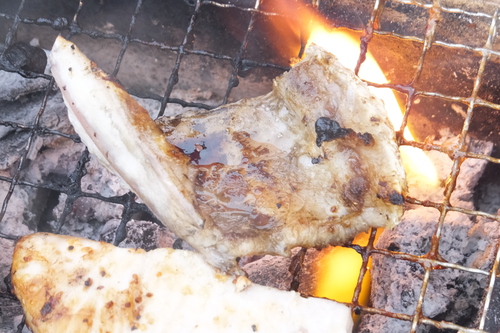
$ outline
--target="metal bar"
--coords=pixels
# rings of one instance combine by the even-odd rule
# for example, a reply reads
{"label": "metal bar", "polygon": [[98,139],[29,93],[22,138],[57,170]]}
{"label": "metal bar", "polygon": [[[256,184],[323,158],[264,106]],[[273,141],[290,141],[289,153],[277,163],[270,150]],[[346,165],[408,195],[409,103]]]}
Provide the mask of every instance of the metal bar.
{"label": "metal bar", "polygon": [[492,295],[493,291],[493,288],[496,282],[496,273],[498,272],[500,261],[500,241],[497,245],[497,252],[493,266],[490,273],[490,279],[488,289],[486,296],[484,300],[484,307],[483,307],[480,319],[479,329],[484,329],[486,318],[491,300]]}
{"label": "metal bar", "polygon": [[[252,14],[244,36],[239,50],[236,56],[233,60],[233,70],[231,74],[226,92],[223,99],[222,104],[227,104],[230,94],[232,90],[238,83],[238,77],[237,79],[239,68],[240,68],[242,59],[248,43],[248,37],[252,30],[253,30],[253,26],[255,21],[255,12]],[[258,9],[260,5],[260,0],[256,0],[255,5],[255,9]]]}
{"label": "metal bar", "polygon": [[158,118],[164,114],[167,104],[169,102],[171,91],[172,93],[173,88],[178,81],[178,74],[180,67],[181,62],[183,57],[185,53],[185,47],[188,42],[189,36],[191,36],[192,32],[196,19],[201,7],[201,3],[200,0],[197,0],[196,5],[194,11],[192,15],[183,40],[179,47],[179,51],[172,71],[168,81],[167,88],[164,94],[163,98],[161,102],[161,106],[158,114]]}
{"label": "metal bar", "polygon": [[131,18],[128,31],[124,38],[122,42],[122,47],[118,56],[117,61],[116,61],[114,70],[111,76],[116,77],[118,73],[120,66],[121,62],[126,51],[128,45],[130,41],[130,37],[132,32],[135,25],[136,18],[140,11],[142,4],[142,0],[138,0],[136,6],[135,10]]}

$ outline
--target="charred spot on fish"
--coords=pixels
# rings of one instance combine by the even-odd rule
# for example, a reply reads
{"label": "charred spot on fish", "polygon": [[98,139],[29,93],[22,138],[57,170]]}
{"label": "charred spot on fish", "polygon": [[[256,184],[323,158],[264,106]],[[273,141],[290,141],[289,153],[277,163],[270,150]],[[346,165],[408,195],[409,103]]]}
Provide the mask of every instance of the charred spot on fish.
{"label": "charred spot on fish", "polygon": [[75,50],[75,45],[73,44],[71,44],[71,49],[74,50]]}
{"label": "charred spot on fish", "polygon": [[389,199],[392,204],[397,205],[403,205],[404,203],[404,198],[400,193],[395,190],[393,190],[389,195]]}
{"label": "charred spot on fish", "polygon": [[[91,61],[90,65],[92,73],[93,72],[98,72],[99,70],[99,68],[95,62]],[[105,79],[107,78],[106,76]]]}
{"label": "charred spot on fish", "polygon": [[322,157],[320,156],[316,158],[312,158],[311,161],[312,164],[318,164],[322,161]]}
{"label": "charred spot on fish", "polygon": [[369,133],[362,133],[364,134],[358,133],[357,135],[359,139],[360,139],[364,142],[365,146],[373,146],[374,144],[374,140],[373,136]]}
{"label": "charred spot on fish", "polygon": [[72,72],[72,67],[70,67],[69,66],[68,71]]}
{"label": "charred spot on fish", "polygon": [[321,147],[322,143],[331,141],[335,139],[341,138],[353,132],[353,130],[346,128],[342,128],[338,122],[332,119],[325,117],[320,117],[315,124],[315,130],[317,135],[316,142],[317,146]]}
{"label": "charred spot on fish", "polygon": [[376,117],[371,117],[370,120],[372,122],[380,122],[380,119]]}
{"label": "charred spot on fish", "polygon": [[282,204],[281,203],[277,203],[276,206],[279,210],[282,206]]}
{"label": "charred spot on fish", "polygon": [[352,178],[346,183],[343,186],[342,194],[342,198],[347,206],[353,208],[357,209],[361,209],[361,208],[364,203],[364,196],[369,189],[369,182],[362,176],[357,176]]}
{"label": "charred spot on fish", "polygon": [[257,213],[254,218],[253,223],[254,221],[254,226],[258,229],[266,229],[273,225],[273,221],[274,219],[270,216],[265,214],[259,213]]}
{"label": "charred spot on fish", "polygon": [[52,307],[51,300],[49,300],[49,301],[45,303],[40,311],[41,316],[44,317],[52,311]]}
{"label": "charred spot on fish", "polygon": [[176,127],[180,124],[182,119],[179,117],[175,117],[177,118],[173,118],[169,120],[168,125],[173,126],[171,127]]}
{"label": "charred spot on fish", "polygon": [[93,281],[91,278],[89,278],[84,282],[85,286],[90,287],[92,285]]}

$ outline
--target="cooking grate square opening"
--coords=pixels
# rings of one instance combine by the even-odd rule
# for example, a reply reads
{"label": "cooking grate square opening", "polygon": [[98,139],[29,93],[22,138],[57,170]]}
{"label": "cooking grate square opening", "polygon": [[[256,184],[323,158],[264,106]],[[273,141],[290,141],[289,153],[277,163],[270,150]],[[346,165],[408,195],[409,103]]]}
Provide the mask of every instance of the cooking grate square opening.
{"label": "cooking grate square opening", "polygon": [[[487,140],[493,142],[498,142],[500,135],[500,109],[498,105],[494,104],[495,105],[489,104],[496,107],[492,108],[487,106],[478,105],[474,107],[473,113],[468,133],[470,137],[483,140]],[[477,101],[478,104],[482,101]]]}
{"label": "cooking grate square opening", "polygon": [[[123,56],[117,76],[120,83],[130,92],[135,96],[148,97],[152,97],[156,99],[161,99],[161,95],[165,92],[170,74],[174,66],[177,56],[177,52],[167,49],[135,42],[133,42],[127,45],[127,50]],[[99,42],[102,49],[102,43],[106,43],[106,39]],[[111,59],[116,61],[116,57]]]}
{"label": "cooking grate square opening", "polygon": [[[65,32],[54,30],[51,26],[41,25],[37,25],[29,23],[23,23],[23,22],[19,24],[16,33],[16,37],[18,41],[25,41],[39,47],[46,49],[51,49],[52,46],[49,41],[53,40],[60,34]],[[39,37],[33,37],[37,35]]]}
{"label": "cooking grate square opening", "polygon": [[375,0],[361,1],[354,6],[352,0],[340,0],[335,2],[335,5],[327,1],[320,1],[318,5],[318,9],[325,17],[333,22],[335,26],[347,27],[356,30],[363,30],[365,27],[372,14],[373,9],[375,6]]}
{"label": "cooking grate square opening", "polygon": [[20,0],[16,0],[12,1],[5,1],[0,3],[0,10],[1,16],[9,16],[12,18],[17,12],[19,8]]}
{"label": "cooking grate square opening", "polygon": [[479,66],[482,56],[479,52],[474,52],[461,48],[455,48],[451,49],[445,46],[435,45],[427,53],[425,57],[421,75],[415,86],[417,90],[442,94],[448,96],[469,97],[471,96],[475,80],[478,73]]}
{"label": "cooking grate square opening", "polygon": [[488,102],[497,104],[491,107],[494,107],[500,110],[500,97],[498,93],[500,86],[500,54],[495,53],[491,53],[485,65],[484,71],[481,77],[481,85],[478,92],[478,97]]}
{"label": "cooking grate square opening", "polygon": [[97,1],[88,1],[84,2],[81,10],[78,16],[78,25],[84,30],[91,30],[100,32],[111,36],[117,34],[122,36],[126,35],[129,29],[130,21],[136,5],[137,0],[129,0],[125,1],[122,1],[119,6],[111,6],[108,1],[103,1],[102,5]]}
{"label": "cooking grate square opening", "polygon": [[179,82],[175,85],[171,95],[174,98],[196,102],[205,103],[214,107],[221,104],[228,87],[228,82],[233,70],[233,65],[232,61],[215,59],[211,57],[187,54],[183,58],[179,71]]}
{"label": "cooking grate square opening", "polygon": [[446,127],[453,135],[458,135],[462,128],[468,105],[452,100],[445,99],[440,96],[435,96],[431,94],[422,93],[415,98],[410,110],[408,120],[408,128],[414,133],[416,141],[424,143],[426,138],[438,140],[444,137],[446,133],[441,133],[441,130]]}
{"label": "cooking grate square opening", "polygon": [[443,321],[469,328],[477,328],[481,313],[481,305],[487,288],[489,283],[489,277],[485,275],[453,269],[434,269],[430,274],[428,289],[423,304],[423,315],[426,317],[435,321]]}
{"label": "cooking grate square opening", "polygon": [[[78,1],[65,1],[49,2],[34,0],[25,0],[23,8],[19,15],[23,20],[36,21],[38,26],[42,24],[49,24],[49,21],[53,21],[61,18],[65,18],[67,22],[71,22],[78,7]],[[16,1],[4,1],[8,3],[16,3]],[[2,12],[1,7],[0,8],[0,12]]]}
{"label": "cooking grate square opening", "polygon": [[89,36],[82,34],[73,37],[72,40],[76,45],[81,45],[80,50],[85,54],[90,54],[89,59],[94,62],[98,64],[101,69],[107,73],[112,74],[116,65],[116,60],[119,54],[122,47],[122,43],[118,40],[114,39],[100,39],[96,42],[94,39]]}
{"label": "cooking grate square opening", "polygon": [[[168,1],[154,0],[152,1],[144,1],[140,11],[136,18],[136,22],[134,28],[131,33],[131,38],[141,40],[145,42],[150,42],[159,43],[173,47],[181,45],[195,7],[187,5],[185,1]],[[129,16],[130,17],[133,11],[133,9]],[[136,1],[133,1],[135,6]]]}
{"label": "cooking grate square opening", "polygon": [[221,7],[210,4],[203,4],[200,13],[197,17],[193,30],[194,38],[194,42],[192,46],[193,50],[202,50],[206,52],[230,58],[235,58],[239,51],[241,44],[249,25],[252,14],[250,10],[243,10],[238,7]]}
{"label": "cooking grate square opening", "polygon": [[435,36],[435,40],[440,42],[452,44],[460,44],[468,47],[475,48],[483,47],[488,37],[491,22],[491,18],[486,16],[480,16],[463,13],[450,12],[442,11],[439,16],[439,22],[436,29]]}
{"label": "cooking grate square opening", "polygon": [[[404,36],[406,38],[411,37],[415,37],[423,39],[425,34],[425,30],[429,17],[428,10],[421,6],[413,4],[402,3],[398,1],[387,1],[385,4],[384,9],[380,18],[380,30],[385,31]],[[408,20],[411,20],[412,24],[408,24]]]}

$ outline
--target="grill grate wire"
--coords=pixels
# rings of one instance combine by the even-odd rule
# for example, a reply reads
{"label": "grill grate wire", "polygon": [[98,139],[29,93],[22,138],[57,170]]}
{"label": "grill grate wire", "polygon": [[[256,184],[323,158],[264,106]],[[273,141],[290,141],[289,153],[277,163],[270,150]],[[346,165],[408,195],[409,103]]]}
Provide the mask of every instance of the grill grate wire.
{"label": "grill grate wire", "polygon": [[[474,216],[480,216],[500,222],[500,215],[452,206],[449,201],[455,187],[461,164],[465,159],[480,159],[499,164],[500,159],[487,155],[468,152],[466,139],[474,112],[479,105],[500,111],[499,105],[478,97],[486,64],[492,55],[500,56],[500,52],[494,50],[499,9],[491,14],[444,6],[439,0],[427,4],[423,1],[397,0],[400,4],[420,7],[429,13],[424,38],[399,34],[392,31],[384,31],[378,27],[387,1],[376,0],[370,17],[363,30],[360,58],[355,72],[359,71],[373,36],[389,36],[421,43],[423,47],[414,77],[409,84],[379,84],[367,82],[375,87],[390,88],[406,95],[407,99],[406,109],[401,127],[397,133],[399,144],[412,146],[424,150],[435,150],[449,155],[453,162],[446,184],[442,202],[433,202],[407,196],[406,203],[438,209],[440,213],[439,222],[432,238],[431,249],[427,255],[419,256],[377,248],[374,244],[376,231],[372,230],[368,246],[349,245],[362,255],[363,263],[352,303],[348,304],[354,313],[372,313],[411,322],[411,333],[417,332],[418,324],[428,324],[440,329],[451,329],[463,332],[483,332],[494,285],[497,278],[500,259],[500,244],[496,245],[496,255],[494,263],[489,271],[467,267],[447,262],[440,258],[438,248],[446,213],[453,211]],[[169,77],[166,89],[162,96],[151,94],[139,97],[154,99],[161,102],[159,115],[163,114],[169,102],[180,106],[208,109],[214,107],[203,103],[187,101],[170,96],[179,79],[179,71],[185,55],[206,56],[231,62],[233,69],[229,78],[226,92],[222,99],[222,104],[227,103],[233,89],[238,83],[238,72],[244,67],[270,67],[285,71],[289,68],[278,64],[253,61],[244,57],[248,47],[248,37],[252,32],[256,23],[255,15],[278,16],[283,14],[261,10],[261,2],[256,0],[254,7],[243,7],[228,3],[198,0],[193,5],[193,11],[181,45],[173,45],[134,38],[132,33],[145,0],[138,0],[125,35],[80,28],[79,16],[86,1],[80,1],[71,22],[63,18],[52,19],[40,18],[36,19],[22,18],[23,10],[26,6],[26,0],[21,0],[15,15],[0,12],[0,18],[9,19],[13,22],[4,40],[7,46],[14,42],[19,24],[48,26],[57,31],[67,31],[66,38],[71,38],[77,35],[86,35],[95,39],[112,39],[122,43],[112,75],[116,77],[119,72],[123,57],[132,42],[177,53],[175,64]],[[115,238],[115,245],[125,238],[125,225],[135,212],[146,212],[152,215],[146,205],[135,202],[135,195],[131,193],[115,197],[108,197],[83,191],[80,182],[86,171],[85,165],[89,160],[89,154],[86,149],[69,177],[70,181],[64,185],[49,183],[38,184],[21,179],[21,172],[26,166],[27,157],[33,146],[34,139],[39,136],[59,136],[77,143],[81,142],[78,136],[58,131],[41,125],[40,120],[46,110],[46,103],[55,81],[49,75],[18,71],[20,75],[30,78],[42,77],[50,81],[37,114],[31,124],[0,120],[0,125],[12,127],[29,133],[18,164],[12,177],[0,176],[0,181],[10,183],[9,188],[3,200],[0,212],[0,224],[3,219],[15,188],[22,186],[58,191],[67,195],[63,212],[58,222],[59,232],[77,198],[88,197],[124,206],[120,225]],[[451,268],[489,277],[489,285],[480,314],[480,320],[477,328],[467,328],[454,323],[434,320],[423,316],[422,309],[431,271],[439,267]],[[413,315],[395,313],[359,304],[361,282],[367,270],[368,260],[374,253],[398,259],[420,263],[425,272],[416,310]],[[446,101],[459,102],[468,106],[460,137],[458,148],[452,151],[440,145],[406,140],[401,136],[407,124],[412,104],[417,97],[436,97]],[[461,97],[416,89],[415,84],[422,73],[424,61],[427,53],[435,44],[454,49],[462,49],[482,55],[471,96]],[[252,14],[236,57],[187,47],[194,37],[193,28],[201,11],[208,6],[237,9]],[[486,42],[480,47],[435,40],[435,35],[441,12],[484,18],[491,21]],[[0,237],[14,241],[18,239],[17,235],[0,233]],[[321,9],[321,1],[314,1],[311,6]],[[22,332],[24,321],[18,328],[18,332]]]}

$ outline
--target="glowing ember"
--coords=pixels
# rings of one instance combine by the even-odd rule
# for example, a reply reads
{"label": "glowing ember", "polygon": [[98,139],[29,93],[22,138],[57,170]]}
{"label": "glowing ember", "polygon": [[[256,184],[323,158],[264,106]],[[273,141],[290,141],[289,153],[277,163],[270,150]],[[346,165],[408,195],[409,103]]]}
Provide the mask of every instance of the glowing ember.
{"label": "glowing ember", "polygon": [[[327,248],[321,252],[320,257],[317,263],[319,270],[317,279],[318,283],[315,292],[315,296],[328,298],[347,303],[352,302],[352,300],[362,263],[362,257],[354,249],[336,246]],[[365,305],[368,303],[370,287],[370,273],[368,269],[362,281],[361,292],[359,298],[359,303]],[[364,246],[368,245],[369,233],[360,233],[354,239],[353,244]],[[380,228],[376,235],[379,235],[382,230]],[[369,267],[371,263],[371,258],[367,266]]]}

